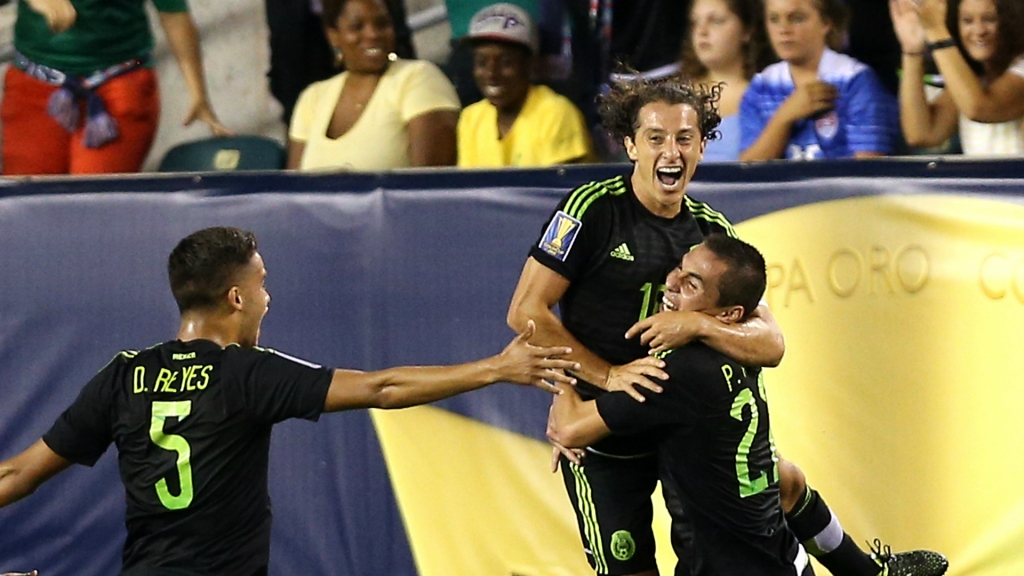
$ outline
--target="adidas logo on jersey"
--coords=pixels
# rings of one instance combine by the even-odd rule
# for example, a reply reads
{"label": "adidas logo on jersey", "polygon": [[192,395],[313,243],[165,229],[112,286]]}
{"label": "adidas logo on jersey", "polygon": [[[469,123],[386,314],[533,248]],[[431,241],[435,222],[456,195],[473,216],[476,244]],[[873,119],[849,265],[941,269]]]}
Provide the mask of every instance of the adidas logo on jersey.
{"label": "adidas logo on jersey", "polygon": [[631,253],[626,243],[624,242],[611,251],[610,256],[616,258],[631,262],[635,259]]}

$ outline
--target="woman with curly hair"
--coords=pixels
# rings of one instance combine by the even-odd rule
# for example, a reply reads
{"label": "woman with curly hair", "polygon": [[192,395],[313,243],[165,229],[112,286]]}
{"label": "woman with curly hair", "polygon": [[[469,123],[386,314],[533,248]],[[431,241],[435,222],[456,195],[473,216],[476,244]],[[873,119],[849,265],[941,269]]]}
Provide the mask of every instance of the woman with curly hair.
{"label": "woman with curly hair", "polygon": [[[952,136],[959,126],[961,146],[965,155],[1024,155],[1024,136],[1022,129],[1024,110],[1024,9],[1017,0],[954,0],[948,8],[946,0],[890,0],[890,9],[903,52],[900,91],[901,124],[908,145],[925,147],[938,145]],[[930,104],[924,94],[924,56],[926,49],[930,52],[945,82],[945,90]]]}
{"label": "woman with curly hair", "polygon": [[681,72],[696,83],[721,86],[719,109],[722,119],[719,139],[707,142],[703,162],[738,161],[740,141],[739,104],[752,76],[774,60],[764,31],[761,3],[757,0],[695,0],[690,11],[690,33],[684,41]]}

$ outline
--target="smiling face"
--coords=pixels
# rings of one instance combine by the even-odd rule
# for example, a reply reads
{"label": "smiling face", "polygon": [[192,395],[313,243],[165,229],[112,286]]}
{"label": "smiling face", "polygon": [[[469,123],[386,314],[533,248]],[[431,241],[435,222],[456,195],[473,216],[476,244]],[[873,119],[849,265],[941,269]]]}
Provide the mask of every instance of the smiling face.
{"label": "smiling face", "polygon": [[349,72],[377,74],[382,73],[387,67],[389,54],[394,51],[395,41],[395,34],[389,13],[381,0],[349,0],[344,6],[335,26],[326,28],[328,38],[333,46],[341,50],[346,68]]}
{"label": "smiling face", "polygon": [[265,286],[267,272],[261,255],[256,251],[248,263],[237,272],[237,287],[236,301],[237,310],[240,315],[239,344],[248,347],[254,346],[258,343],[261,325],[262,321],[269,309],[270,296]]}
{"label": "smiling face", "polygon": [[999,19],[996,5],[993,0],[964,0],[959,4],[958,15],[958,23],[960,39],[965,49],[972,59],[982,63],[990,61],[997,52],[999,37]]}
{"label": "smiling face", "polygon": [[727,265],[702,243],[683,256],[681,264],[671,271],[666,280],[666,288],[662,302],[662,309],[669,311],[685,311],[702,312],[712,315],[725,311],[719,307],[720,295],[718,287],[720,280],[727,270]]}
{"label": "smiling face", "polygon": [[696,110],[690,104],[670,104],[661,100],[643,105],[637,116],[637,128],[633,137],[625,137],[624,142],[627,155],[634,164],[631,182],[638,198],[647,209],[658,216],[673,217],[680,212],[686,188],[703,156],[704,143]]}
{"label": "smiling face", "polygon": [[506,42],[480,42],[473,47],[473,74],[478,87],[487,100],[501,112],[516,112],[522,107],[530,87],[530,76],[529,71],[530,57],[526,49]]}
{"label": "smiling face", "polygon": [[820,10],[813,0],[766,0],[766,27],[773,48],[780,59],[799,66],[815,63],[819,60],[827,45],[827,39],[832,25],[823,18]]}
{"label": "smiling face", "polygon": [[737,63],[742,63],[744,55],[743,50],[744,44],[750,40],[750,33],[744,29],[742,21],[730,8],[726,0],[695,0],[690,13],[691,40],[695,54],[702,65],[711,70],[721,69]]}

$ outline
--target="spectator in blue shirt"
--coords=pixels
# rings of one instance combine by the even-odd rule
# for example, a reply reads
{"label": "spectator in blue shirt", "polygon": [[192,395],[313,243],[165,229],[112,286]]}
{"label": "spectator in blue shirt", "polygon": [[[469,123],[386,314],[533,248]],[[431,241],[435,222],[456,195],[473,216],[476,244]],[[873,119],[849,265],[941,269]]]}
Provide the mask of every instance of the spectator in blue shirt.
{"label": "spectator in blue shirt", "polygon": [[740,105],[741,141],[741,160],[746,161],[784,158],[809,160],[823,158],[871,157],[892,154],[899,124],[896,100],[883,86],[873,71],[863,63],[835,51],[841,45],[847,14],[841,0],[767,0],[765,4],[767,30],[771,44],[781,61],[766,68],[753,79]]}

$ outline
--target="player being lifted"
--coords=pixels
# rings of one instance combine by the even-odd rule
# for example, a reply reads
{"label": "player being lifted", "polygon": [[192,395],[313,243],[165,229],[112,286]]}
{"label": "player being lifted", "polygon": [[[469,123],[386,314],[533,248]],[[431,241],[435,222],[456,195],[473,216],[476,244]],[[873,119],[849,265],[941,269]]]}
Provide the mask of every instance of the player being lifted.
{"label": "player being lifted", "polygon": [[[570,358],[580,363],[578,390],[588,399],[612,391],[624,391],[643,402],[640,386],[659,393],[663,388],[655,381],[667,379],[663,362],[650,355],[698,340],[745,366],[776,366],[784,353],[783,334],[765,305],[759,305],[745,321],[727,324],[707,315],[685,311],[657,312],[664,292],[663,280],[689,250],[712,232],[736,235],[725,216],[687,195],[687,187],[702,157],[706,140],[716,138],[718,87],[695,86],[677,77],[616,82],[598,104],[604,126],[623,144],[633,166],[630,174],[578,186],[559,203],[526,261],[508,311],[508,324],[521,331],[532,318],[537,324],[536,343],[572,346]],[[654,437],[647,433],[606,437],[587,448],[585,462],[572,462],[572,451],[562,450],[561,469],[588,558],[598,575],[656,575],[651,496],[660,477]],[[836,576],[876,576],[880,574],[928,574],[925,555],[918,553],[889,554],[887,550],[870,555],[858,549],[816,491],[809,488],[799,467],[780,459],[780,495],[787,522],[798,539]],[[691,533],[671,478],[661,477],[665,499],[673,516],[672,540],[683,567],[692,564]],[[552,312],[557,303],[561,318]]]}

